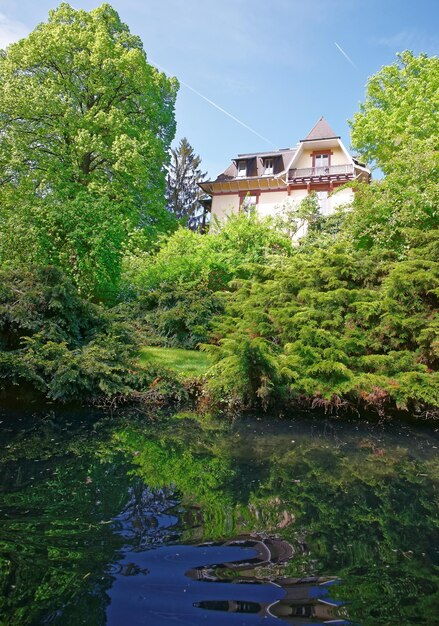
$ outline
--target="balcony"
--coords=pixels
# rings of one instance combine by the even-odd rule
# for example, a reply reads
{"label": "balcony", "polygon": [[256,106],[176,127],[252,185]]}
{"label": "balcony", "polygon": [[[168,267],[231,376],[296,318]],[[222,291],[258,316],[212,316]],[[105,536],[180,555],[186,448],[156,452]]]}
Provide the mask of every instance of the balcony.
{"label": "balcony", "polygon": [[345,181],[353,179],[354,175],[354,166],[351,164],[346,164],[342,165],[338,165],[323,167],[299,168],[289,169],[288,179],[290,183],[307,183],[311,181]]}

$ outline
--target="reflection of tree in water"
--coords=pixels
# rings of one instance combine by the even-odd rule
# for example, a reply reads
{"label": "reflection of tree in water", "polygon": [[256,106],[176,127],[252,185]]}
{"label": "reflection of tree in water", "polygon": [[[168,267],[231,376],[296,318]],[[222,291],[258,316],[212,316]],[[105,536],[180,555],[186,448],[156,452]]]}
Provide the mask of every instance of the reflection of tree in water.
{"label": "reflection of tree in water", "polygon": [[299,577],[324,573],[338,574],[344,584],[335,594],[350,602],[350,615],[365,626],[435,622],[439,584],[434,569],[438,564],[436,512],[439,469],[437,457],[425,456],[424,449],[428,452],[428,439],[422,432],[410,434],[406,426],[397,431],[367,425],[362,436],[358,427],[332,425],[326,433],[323,426],[314,428],[313,436],[297,437],[297,441],[273,435],[249,437],[242,426],[226,432],[222,428],[219,440],[211,424],[208,431],[191,422],[189,440],[183,454],[184,429],[180,426],[180,443],[176,442],[172,433],[162,433],[160,439],[147,443],[146,450],[135,459],[138,474],[148,482],[150,477],[158,484],[161,475],[166,481],[172,471],[172,480],[181,492],[186,510],[185,540],[222,537],[250,530],[262,530],[278,534],[295,546],[306,545],[308,550],[298,551],[284,572],[273,566],[265,568],[268,576],[283,574]]}
{"label": "reflection of tree in water", "polygon": [[[2,469],[2,502],[0,513],[2,560],[0,578],[2,594],[0,613],[5,623],[29,625],[44,616],[64,626],[104,624],[109,594],[118,578],[130,582],[154,575],[149,562],[138,562],[134,555],[158,553],[169,545],[184,544],[193,551],[198,543],[257,533],[280,537],[292,547],[293,557],[286,563],[272,559],[251,564],[250,570],[227,567],[200,567],[200,562],[188,566],[183,573],[195,568],[204,573],[197,581],[209,590],[209,579],[232,590],[251,584],[261,588],[280,580],[297,590],[310,577],[316,580],[337,576],[344,584],[331,587],[331,597],[349,601],[349,617],[365,626],[435,624],[438,586],[433,567],[438,564],[436,506],[439,465],[437,458],[417,458],[411,452],[417,444],[416,433],[403,440],[387,441],[383,438],[338,432],[278,436],[275,424],[252,438],[240,424],[230,427],[184,421],[145,427],[141,422],[107,421],[74,433],[70,428],[43,423],[4,446]],[[205,591],[192,602],[220,602],[228,610],[250,610],[258,597],[247,599],[228,591],[224,596],[212,598]],[[301,603],[282,618],[317,620],[309,615],[309,604]],[[214,609],[212,605],[192,607],[198,613]],[[293,608],[278,603],[276,610],[289,612]]]}
{"label": "reflection of tree in water", "polygon": [[[78,457],[57,455],[51,462],[39,463],[30,462],[32,473],[28,471],[26,458],[16,462],[13,474],[16,490],[2,495],[0,518],[1,536],[1,554],[0,583],[3,591],[0,607],[0,622],[7,624],[38,624],[41,616],[49,613],[54,623],[76,626],[80,615],[89,615],[90,624],[104,624],[107,601],[105,590],[111,583],[111,577],[104,574],[106,565],[122,545],[121,539],[113,533],[108,515],[119,510],[121,494],[127,491],[127,475],[116,466],[110,468],[83,454]],[[19,476],[28,477],[27,484],[16,484]]]}

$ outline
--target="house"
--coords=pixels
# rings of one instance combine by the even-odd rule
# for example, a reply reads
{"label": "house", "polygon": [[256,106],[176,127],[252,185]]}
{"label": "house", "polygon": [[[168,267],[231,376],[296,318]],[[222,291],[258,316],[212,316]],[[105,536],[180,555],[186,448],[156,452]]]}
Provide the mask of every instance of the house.
{"label": "house", "polygon": [[326,215],[333,213],[337,206],[351,204],[353,197],[353,188],[344,188],[338,193],[332,194],[339,188],[354,180],[369,181],[371,175],[369,169],[348,153],[340,138],[331,128],[322,116],[305,138],[300,140],[296,147],[267,152],[240,154],[234,158],[228,168],[214,180],[201,183],[201,188],[212,197],[211,217],[220,221],[228,215],[244,210],[254,204],[258,213],[263,216],[276,214],[286,208],[296,206],[311,192],[316,192],[321,214]]}

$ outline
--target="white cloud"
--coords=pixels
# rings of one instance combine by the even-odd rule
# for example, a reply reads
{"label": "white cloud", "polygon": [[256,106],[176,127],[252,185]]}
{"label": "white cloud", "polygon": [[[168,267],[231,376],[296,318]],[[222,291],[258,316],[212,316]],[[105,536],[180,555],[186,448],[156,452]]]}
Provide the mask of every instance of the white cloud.
{"label": "white cloud", "polygon": [[372,39],[373,44],[386,47],[393,51],[402,51],[408,49],[416,53],[422,52],[433,55],[437,54],[437,50],[439,45],[439,39],[437,35],[426,34],[425,32],[410,30],[403,30],[391,35]]}
{"label": "white cloud", "polygon": [[28,35],[29,29],[26,25],[21,22],[13,20],[0,13],[0,48],[6,48],[10,44],[15,42],[24,37]]}
{"label": "white cloud", "polygon": [[378,38],[377,43],[390,48],[410,47],[413,43],[415,39],[415,33],[408,31],[401,31],[390,36]]}

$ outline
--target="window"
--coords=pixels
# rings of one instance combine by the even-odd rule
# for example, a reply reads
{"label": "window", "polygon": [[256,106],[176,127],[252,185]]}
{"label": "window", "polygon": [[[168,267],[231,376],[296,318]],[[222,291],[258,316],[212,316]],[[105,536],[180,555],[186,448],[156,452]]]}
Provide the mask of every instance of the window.
{"label": "window", "polygon": [[238,161],[238,177],[246,177],[247,173],[247,165],[246,161]]}
{"label": "window", "polygon": [[256,206],[257,202],[257,196],[248,194],[243,198],[242,199],[240,208],[242,212],[247,213],[252,207]]}
{"label": "window", "polygon": [[326,191],[320,191],[316,193],[317,197],[317,201],[319,206],[320,213],[323,215],[327,215],[329,210],[328,201],[328,192]]}
{"label": "window", "polygon": [[308,605],[300,605],[292,607],[293,609],[292,615],[299,617],[312,617],[313,613],[312,612],[312,606]]}
{"label": "window", "polygon": [[264,175],[272,175],[273,173],[273,158],[267,158],[263,160],[264,170]]}
{"label": "window", "polygon": [[315,156],[315,167],[318,168],[325,168],[329,167],[329,154],[318,154],[316,155]]}

